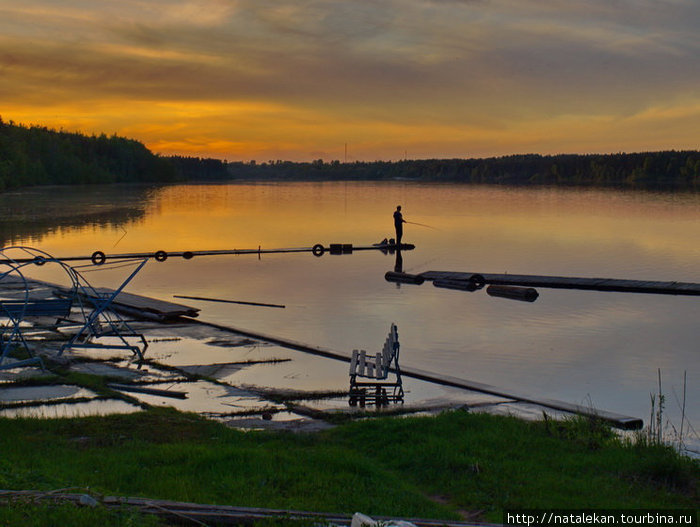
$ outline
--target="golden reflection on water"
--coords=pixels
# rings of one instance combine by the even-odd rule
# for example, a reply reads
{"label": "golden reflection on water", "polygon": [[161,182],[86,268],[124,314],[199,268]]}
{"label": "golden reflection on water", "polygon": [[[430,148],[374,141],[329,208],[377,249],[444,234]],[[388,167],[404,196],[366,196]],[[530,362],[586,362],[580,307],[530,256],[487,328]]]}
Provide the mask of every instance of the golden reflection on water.
{"label": "golden reflection on water", "polygon": [[336,241],[368,244],[393,235],[391,215],[396,204],[402,204],[407,220],[428,224],[435,229],[406,225],[406,239],[434,245],[471,245],[469,240],[478,239],[480,253],[487,254],[504,243],[529,244],[548,253],[591,244],[622,245],[639,250],[677,255],[681,262],[697,256],[700,245],[699,206],[697,196],[679,197],[649,194],[633,194],[599,191],[575,191],[458,187],[443,185],[364,184],[342,183],[298,183],[279,186],[266,184],[168,187],[158,194],[149,207],[148,231],[134,229],[122,243],[144,250],[154,249],[153,239],[165,247],[191,250],[216,248],[295,247]]}
{"label": "golden reflection on water", "polygon": [[[535,251],[547,253],[556,260],[561,253],[591,246],[628,247],[631,251],[654,252],[678,259],[679,265],[697,258],[700,245],[700,199],[695,195],[671,195],[590,190],[522,189],[444,185],[422,185],[394,183],[304,183],[171,186],[153,190],[134,197],[144,214],[126,221],[124,217],[88,223],[47,227],[47,232],[23,238],[21,231],[15,242],[37,245],[56,255],[91,254],[95,249],[110,253],[248,248],[296,247],[335,242],[369,244],[394,235],[390,216],[397,204],[402,204],[405,218],[434,228],[406,225],[406,239],[438,251],[447,246],[452,253],[459,253],[459,247],[468,248],[472,258],[478,245],[478,261],[514,269],[512,261],[494,261],[486,256],[504,253],[504,247],[519,248],[515,254]],[[106,211],[116,201],[120,211],[128,200],[124,195],[137,190],[117,187],[94,196]],[[56,207],[65,214],[72,212],[79,216],[86,203],[72,196],[66,207]],[[58,200],[69,200],[67,195],[57,195]],[[507,253],[497,259],[507,260]]]}

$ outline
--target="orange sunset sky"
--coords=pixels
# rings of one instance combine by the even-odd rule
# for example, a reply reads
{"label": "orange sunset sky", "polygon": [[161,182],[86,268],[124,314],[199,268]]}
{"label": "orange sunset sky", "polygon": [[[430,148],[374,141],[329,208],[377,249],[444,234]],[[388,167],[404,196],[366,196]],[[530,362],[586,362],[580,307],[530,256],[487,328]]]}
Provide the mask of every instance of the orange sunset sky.
{"label": "orange sunset sky", "polygon": [[357,160],[490,156],[533,152],[545,154],[695,149],[700,145],[700,5],[696,0],[107,0],[0,0],[0,116],[4,120],[87,133],[114,133],[140,140],[157,153],[191,155],[243,161],[338,159]]}

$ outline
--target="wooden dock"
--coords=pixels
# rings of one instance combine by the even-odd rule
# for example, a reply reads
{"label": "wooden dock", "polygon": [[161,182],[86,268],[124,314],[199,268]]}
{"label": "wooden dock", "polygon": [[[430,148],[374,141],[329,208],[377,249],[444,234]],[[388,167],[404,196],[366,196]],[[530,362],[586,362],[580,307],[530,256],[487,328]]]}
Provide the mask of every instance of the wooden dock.
{"label": "wooden dock", "polygon": [[438,271],[427,271],[418,275],[429,281],[439,280],[462,281],[468,282],[472,276],[479,275],[486,284],[509,285],[532,287],[587,290],[675,295],[700,296],[700,283],[694,283],[670,281],[651,281],[620,279],[547,276],[466,272]]}
{"label": "wooden dock", "polygon": [[[197,317],[200,309],[189,306],[124,292],[122,291],[115,297],[109,309],[133,316],[138,316],[155,320],[162,320],[173,319],[182,316],[193,317]],[[114,289],[104,288],[95,288],[95,291],[102,297],[107,296],[114,293]]]}

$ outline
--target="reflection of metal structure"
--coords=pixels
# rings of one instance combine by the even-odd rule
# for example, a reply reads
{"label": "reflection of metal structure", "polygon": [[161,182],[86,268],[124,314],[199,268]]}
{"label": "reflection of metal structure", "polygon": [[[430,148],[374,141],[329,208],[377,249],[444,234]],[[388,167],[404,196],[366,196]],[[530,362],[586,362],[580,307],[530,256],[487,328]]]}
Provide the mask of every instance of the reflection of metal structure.
{"label": "reflection of metal structure", "polygon": [[[137,266],[117,290],[107,295],[99,293],[85,278],[81,272],[81,266],[73,267],[41,250],[28,247],[7,247],[0,250],[0,286],[4,286],[0,300],[0,370],[34,364],[42,365],[41,357],[36,356],[28,344],[30,335],[41,330],[72,334],[59,350],[59,355],[67,349],[76,348],[111,349],[129,350],[141,359],[147,346],[145,338],[132,330],[120,316],[109,309],[115,297],[145,265],[147,259],[118,262]],[[58,265],[68,279],[68,285],[38,294],[31,289],[38,283],[27,277],[27,271],[36,266],[40,267],[48,264]],[[141,347],[130,342],[127,337],[140,338]],[[12,363],[4,360],[14,354],[21,359]],[[97,342],[100,337],[112,338],[112,343]]]}
{"label": "reflection of metal structure", "polygon": [[[349,403],[352,407],[358,404],[363,407],[367,404],[374,404],[379,407],[391,403],[403,402],[404,392],[402,386],[401,372],[398,363],[400,347],[398,337],[397,326],[392,324],[388,335],[385,341],[382,351],[373,356],[368,356],[365,350],[353,350],[350,367],[350,380]],[[395,381],[389,381],[388,377],[392,371],[395,376]],[[365,381],[358,381],[358,378],[369,379]]]}

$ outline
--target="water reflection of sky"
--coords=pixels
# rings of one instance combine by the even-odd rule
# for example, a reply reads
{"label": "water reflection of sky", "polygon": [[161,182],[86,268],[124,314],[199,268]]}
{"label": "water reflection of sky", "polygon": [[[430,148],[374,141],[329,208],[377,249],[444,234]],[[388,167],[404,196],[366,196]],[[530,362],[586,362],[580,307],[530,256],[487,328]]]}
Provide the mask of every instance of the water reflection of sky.
{"label": "water reflection of sky", "polygon": [[[384,273],[394,268],[394,257],[376,252],[359,252],[349,256],[299,254],[171,259],[163,263],[150,262],[127,290],[172,301],[174,294],[285,304],[286,310],[186,301],[202,309],[201,318],[348,352],[355,348],[374,349],[381,344],[391,322],[397,322],[403,346],[402,361],[407,365],[646,418],[649,410],[649,393],[656,388],[658,367],[662,370],[669,414],[678,414],[675,396],[682,397],[683,371],[688,371],[687,401],[700,401],[700,363],[697,356],[699,298],[541,289],[537,302],[529,304],[489,297],[482,291],[467,293],[434,288],[431,284],[398,287],[383,280]],[[700,196],[587,190],[515,189],[397,183],[314,183],[175,186],[140,194],[143,217],[116,224],[65,225],[30,243],[56,255],[165,250],[296,247],[338,242],[367,245],[393,235],[391,213],[401,203],[406,219],[435,227],[406,226],[404,240],[418,245],[415,251],[404,253],[404,268],[410,272],[445,270],[688,281],[700,282]],[[101,285],[116,284],[124,269],[112,273],[92,273],[89,278]],[[700,429],[700,409],[696,403],[687,406],[696,429]],[[136,195],[132,188],[112,188],[122,202]]]}

